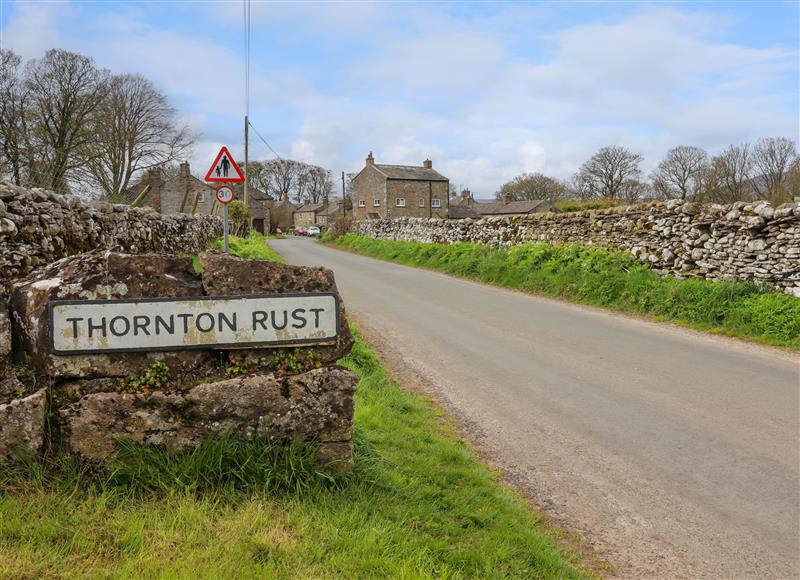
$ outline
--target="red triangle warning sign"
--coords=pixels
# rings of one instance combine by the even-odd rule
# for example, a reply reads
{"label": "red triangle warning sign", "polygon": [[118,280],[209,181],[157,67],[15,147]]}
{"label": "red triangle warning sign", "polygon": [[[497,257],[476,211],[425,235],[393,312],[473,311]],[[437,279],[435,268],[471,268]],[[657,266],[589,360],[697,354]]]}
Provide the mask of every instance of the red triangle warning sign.
{"label": "red triangle warning sign", "polygon": [[205,177],[205,182],[236,183],[245,182],[245,178],[241,170],[226,147],[223,146],[217,156],[207,173]]}

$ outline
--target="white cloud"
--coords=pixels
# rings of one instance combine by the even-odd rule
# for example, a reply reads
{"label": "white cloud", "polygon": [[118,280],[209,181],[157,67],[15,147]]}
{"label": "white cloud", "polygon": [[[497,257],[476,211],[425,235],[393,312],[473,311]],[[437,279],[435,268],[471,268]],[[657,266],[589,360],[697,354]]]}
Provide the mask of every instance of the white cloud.
{"label": "white cloud", "polygon": [[[598,21],[554,28],[546,19],[559,9],[552,5],[492,5],[487,14],[438,5],[253,3],[254,44],[272,53],[280,38],[301,53],[306,44],[315,49],[311,61],[289,52],[265,63],[253,60],[251,93],[253,122],[279,153],[340,171],[358,170],[371,149],[381,163],[418,163],[429,156],[438,170],[487,198],[505,181],[524,171],[541,171],[565,179],[600,146],[623,144],[645,155],[645,170],[655,165],[668,148],[680,144],[695,144],[712,150],[767,134],[797,137],[798,120],[797,99],[785,95],[787,84],[797,85],[797,54],[783,47],[755,47],[721,39],[727,24],[718,14],[632,7]],[[203,170],[223,143],[241,151],[242,80],[243,63],[237,52],[241,21],[241,6],[219,2],[197,6],[216,23],[214,31],[156,23],[146,17],[150,4],[114,14],[89,15],[84,5],[20,3],[15,20],[4,30],[4,41],[26,56],[37,56],[57,38],[59,46],[88,53],[115,72],[139,72],[155,80],[181,108],[181,113],[202,136],[192,163]],[[59,19],[77,19],[78,10],[85,23],[80,39],[58,28]],[[251,136],[251,159],[272,156],[255,135]],[[326,67],[336,72],[336,81],[319,81],[312,72]]]}

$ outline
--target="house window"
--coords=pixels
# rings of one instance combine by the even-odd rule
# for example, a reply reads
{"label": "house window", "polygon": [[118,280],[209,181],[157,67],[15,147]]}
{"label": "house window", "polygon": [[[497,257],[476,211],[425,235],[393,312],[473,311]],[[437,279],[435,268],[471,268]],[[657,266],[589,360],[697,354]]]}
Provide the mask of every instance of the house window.
{"label": "house window", "polygon": [[200,191],[198,197],[198,203],[204,203],[205,201],[205,195],[203,191]]}
{"label": "house window", "polygon": [[420,208],[424,208],[425,206],[425,199],[423,198],[419,198],[419,206]]}
{"label": "house window", "polygon": [[358,207],[362,208],[366,206],[366,200],[362,199],[360,200],[358,200]]}
{"label": "house window", "polygon": [[376,199],[378,198],[374,199],[373,200],[373,207],[380,207],[380,199]]}
{"label": "house window", "polygon": [[431,207],[434,208],[440,208],[441,206],[441,200],[438,198],[433,198],[431,202]]}
{"label": "house window", "polygon": [[402,208],[406,207],[406,202],[405,198],[396,198],[396,207],[398,207]]}

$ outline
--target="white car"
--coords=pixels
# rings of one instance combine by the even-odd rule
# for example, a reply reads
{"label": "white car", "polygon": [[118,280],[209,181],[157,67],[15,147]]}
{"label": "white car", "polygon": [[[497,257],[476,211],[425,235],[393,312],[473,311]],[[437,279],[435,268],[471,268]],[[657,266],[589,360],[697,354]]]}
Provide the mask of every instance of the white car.
{"label": "white car", "polygon": [[306,229],[306,235],[311,236],[318,236],[322,233],[321,232],[320,228],[317,226],[311,226]]}

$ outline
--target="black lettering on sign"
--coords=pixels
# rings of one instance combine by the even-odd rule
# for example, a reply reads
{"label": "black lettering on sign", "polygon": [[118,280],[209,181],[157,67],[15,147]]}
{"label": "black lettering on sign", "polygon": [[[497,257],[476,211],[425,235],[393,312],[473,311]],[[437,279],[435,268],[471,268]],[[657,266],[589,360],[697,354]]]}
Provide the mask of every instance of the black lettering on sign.
{"label": "black lettering on sign", "polygon": [[237,324],[236,317],[237,319],[236,312],[232,313],[233,320],[228,319],[226,315],[222,312],[220,312],[218,317],[219,321],[218,325],[221,332],[223,329],[223,321],[227,325],[230,330],[235,331],[237,330]]}
{"label": "black lettering on sign", "polygon": [[88,337],[91,338],[93,337],[93,330],[102,330],[102,336],[105,337],[107,336],[106,325],[106,318],[102,316],[100,325],[94,325],[91,318],[89,318],[88,323]]}
{"label": "black lettering on sign", "polygon": [[84,320],[81,316],[76,318],[66,318],[67,321],[72,323],[73,337],[73,338],[77,338],[78,336],[78,321]]}
{"label": "black lettering on sign", "polygon": [[292,313],[292,317],[295,322],[291,326],[296,329],[300,329],[306,327],[307,321],[304,315],[306,311],[304,308],[297,308]]}
{"label": "black lettering on sign", "polygon": [[315,328],[319,328],[320,326],[320,322],[319,317],[320,319],[320,313],[324,311],[324,309],[318,308],[312,308],[310,312],[314,312],[315,316]]}
{"label": "black lettering on sign", "polygon": [[[110,320],[109,325],[109,329],[111,333],[115,336],[123,336],[127,335],[130,331],[131,324],[127,317],[123,316],[116,316]],[[117,322],[122,322],[122,331],[117,327],[121,326]],[[102,320],[105,321],[105,318]]]}
{"label": "black lettering on sign", "polygon": [[155,315],[155,331],[156,335],[160,335],[160,328],[163,327],[165,331],[169,334],[174,334],[174,318],[171,314],[168,319],[169,323],[160,315]]}
{"label": "black lettering on sign", "polygon": [[267,327],[265,323],[268,317],[268,312],[259,310],[254,310],[252,314],[252,330],[255,331],[257,330],[257,325],[260,325],[263,330],[267,330]]}
{"label": "black lettering on sign", "polygon": [[189,331],[189,325],[188,320],[193,316],[190,312],[189,314],[178,314],[177,317],[182,319],[183,321],[183,331],[186,335]]}
{"label": "black lettering on sign", "polygon": [[[196,322],[195,322],[197,329],[203,332],[209,332],[213,330],[215,326],[215,323],[213,315],[209,313],[200,313],[196,318]],[[210,321],[210,325],[205,328],[201,325],[201,321],[206,317]]]}
{"label": "black lettering on sign", "polygon": [[150,336],[150,332],[148,329],[151,321],[147,316],[141,315],[135,315],[133,318],[133,330],[134,336],[138,336],[140,329],[145,336]]}
{"label": "black lettering on sign", "polygon": [[272,323],[274,329],[279,330],[285,329],[288,323],[288,314],[286,310],[283,311],[283,322],[279,325],[276,318],[276,311],[271,311]]}

